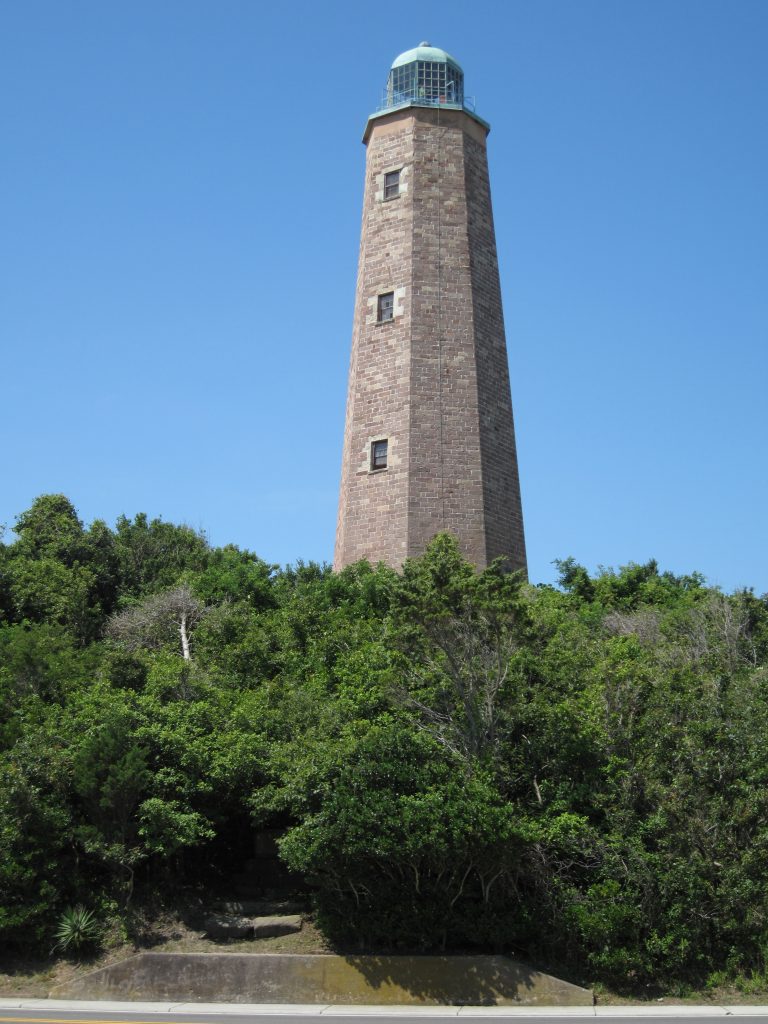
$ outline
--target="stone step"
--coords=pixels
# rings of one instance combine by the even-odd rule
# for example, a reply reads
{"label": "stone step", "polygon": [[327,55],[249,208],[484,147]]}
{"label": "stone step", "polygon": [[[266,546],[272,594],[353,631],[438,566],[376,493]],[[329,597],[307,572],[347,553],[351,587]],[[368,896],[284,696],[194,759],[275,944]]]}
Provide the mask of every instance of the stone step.
{"label": "stone step", "polygon": [[302,919],[300,915],[272,915],[252,918],[253,934],[254,939],[279,936],[298,932],[302,929]]}
{"label": "stone step", "polygon": [[218,913],[208,915],[204,922],[205,933],[212,939],[254,939],[274,937],[297,932],[302,929],[302,919],[300,915],[276,915],[249,917]]}
{"label": "stone step", "polygon": [[226,914],[217,913],[206,915],[204,922],[204,929],[207,936],[213,939],[243,939],[250,938],[253,933],[253,927],[250,919]]}
{"label": "stone step", "polygon": [[265,899],[242,899],[234,900],[219,901],[214,906],[214,910],[225,914],[246,917],[285,915],[292,915],[307,912],[308,904],[299,900]]}

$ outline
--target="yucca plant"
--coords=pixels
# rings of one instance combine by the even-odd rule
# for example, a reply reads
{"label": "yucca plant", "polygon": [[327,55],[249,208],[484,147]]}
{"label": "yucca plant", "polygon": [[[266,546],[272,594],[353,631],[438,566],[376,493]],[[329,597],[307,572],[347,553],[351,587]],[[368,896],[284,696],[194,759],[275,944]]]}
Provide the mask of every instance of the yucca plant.
{"label": "yucca plant", "polygon": [[61,952],[78,951],[95,943],[99,935],[99,925],[94,913],[81,905],[66,908],[61,914],[55,934],[56,942],[52,950]]}

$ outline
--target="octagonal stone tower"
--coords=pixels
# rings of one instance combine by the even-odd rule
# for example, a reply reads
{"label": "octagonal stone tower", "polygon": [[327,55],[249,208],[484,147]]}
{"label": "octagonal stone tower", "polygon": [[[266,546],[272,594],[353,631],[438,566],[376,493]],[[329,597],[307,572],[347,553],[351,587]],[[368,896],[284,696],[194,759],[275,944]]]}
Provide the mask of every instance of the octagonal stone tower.
{"label": "octagonal stone tower", "polygon": [[424,43],[393,61],[382,107],[369,118],[363,140],[367,146],[366,176],[334,566],[337,570],[362,558],[399,567],[406,557],[421,554],[436,532],[454,533],[465,556],[480,568],[501,555],[511,569],[527,569],[507,357],[486,152],[487,123],[480,119],[465,94],[463,70],[447,52]]}

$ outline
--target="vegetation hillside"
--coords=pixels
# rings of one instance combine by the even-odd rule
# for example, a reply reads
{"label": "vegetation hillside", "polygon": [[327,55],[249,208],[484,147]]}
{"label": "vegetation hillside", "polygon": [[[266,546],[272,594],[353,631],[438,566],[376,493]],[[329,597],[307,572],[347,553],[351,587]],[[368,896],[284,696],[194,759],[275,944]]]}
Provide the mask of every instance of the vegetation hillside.
{"label": "vegetation hillside", "polygon": [[336,574],[314,563],[281,570],[234,546],[214,548],[195,530],[140,516],[84,526],[66,497],[46,494],[18,518],[15,541],[0,545],[0,941],[8,948],[50,948],[67,908],[83,905],[101,927],[140,900],[170,901],[181,887],[220,888],[246,856],[253,828],[280,829],[280,856],[313,895],[319,927],[340,949],[506,951],[620,987],[684,979],[713,980],[764,971],[768,934],[768,602],[745,591],[726,596],[696,575],[677,577],[650,563],[590,575],[571,560],[560,563],[560,587],[530,586],[494,567],[476,574],[445,534],[400,573],[362,563]]}

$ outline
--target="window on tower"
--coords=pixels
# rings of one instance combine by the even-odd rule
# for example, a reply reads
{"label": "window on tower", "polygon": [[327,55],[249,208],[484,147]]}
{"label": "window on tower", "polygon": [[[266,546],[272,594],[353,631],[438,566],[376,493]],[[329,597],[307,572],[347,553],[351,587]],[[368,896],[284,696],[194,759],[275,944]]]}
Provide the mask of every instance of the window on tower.
{"label": "window on tower", "polygon": [[396,198],[400,193],[400,170],[396,170],[391,172],[385,173],[384,178],[384,200]]}
{"label": "window on tower", "polygon": [[371,447],[371,470],[378,470],[387,468],[388,439],[383,439],[372,442]]}
{"label": "window on tower", "polygon": [[394,292],[388,292],[379,295],[377,305],[377,322],[381,323],[391,321],[394,316]]}

